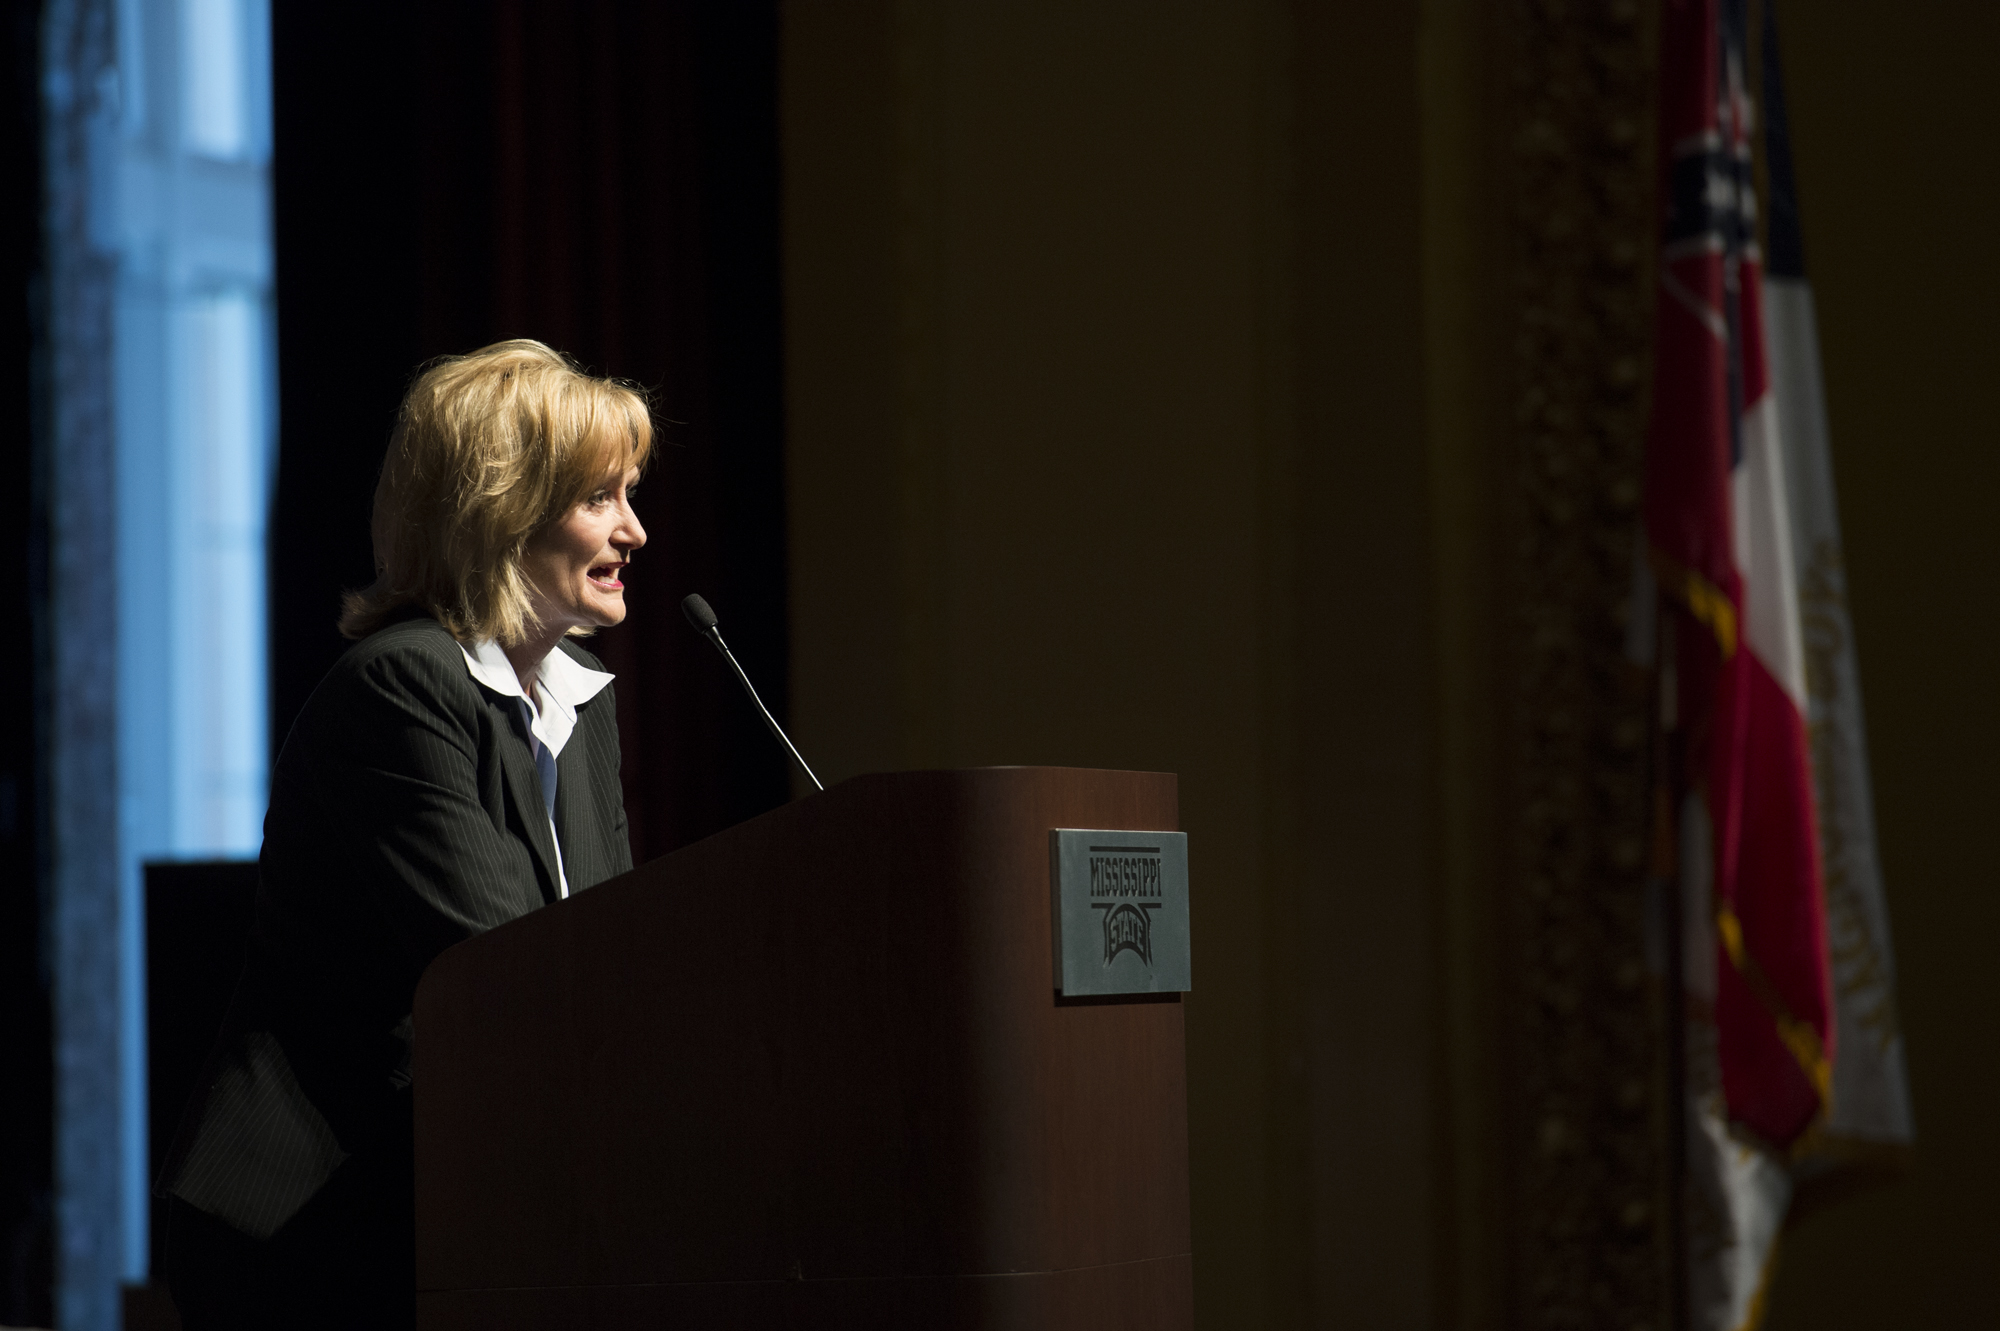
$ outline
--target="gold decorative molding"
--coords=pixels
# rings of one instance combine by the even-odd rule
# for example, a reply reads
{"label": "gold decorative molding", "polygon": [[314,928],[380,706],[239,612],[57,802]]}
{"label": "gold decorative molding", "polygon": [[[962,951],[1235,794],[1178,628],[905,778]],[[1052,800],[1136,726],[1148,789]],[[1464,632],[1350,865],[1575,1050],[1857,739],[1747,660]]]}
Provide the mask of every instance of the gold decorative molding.
{"label": "gold decorative molding", "polygon": [[1512,564],[1507,674],[1512,685],[1511,832],[1506,969],[1510,972],[1508,1171],[1514,1321],[1525,1327],[1670,1331],[1674,1318],[1668,1046],[1659,966],[1647,957],[1651,745],[1646,674],[1627,659],[1651,334],[1651,257],[1654,247],[1653,18],[1637,0],[1503,0],[1504,142],[1498,143],[1508,239],[1504,329],[1512,344],[1512,513],[1505,529]]}

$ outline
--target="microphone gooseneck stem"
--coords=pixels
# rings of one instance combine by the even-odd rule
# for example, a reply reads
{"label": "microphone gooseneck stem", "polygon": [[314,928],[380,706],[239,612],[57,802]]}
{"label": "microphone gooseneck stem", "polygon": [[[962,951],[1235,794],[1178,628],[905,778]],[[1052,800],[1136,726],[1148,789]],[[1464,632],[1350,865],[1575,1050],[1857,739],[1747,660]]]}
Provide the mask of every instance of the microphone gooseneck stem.
{"label": "microphone gooseneck stem", "polygon": [[825,788],[762,701],[750,680],[724,641],[717,627],[710,626],[703,633],[714,645],[731,667],[743,688],[758,709],[768,729],[786,748],[816,789],[823,792]]}

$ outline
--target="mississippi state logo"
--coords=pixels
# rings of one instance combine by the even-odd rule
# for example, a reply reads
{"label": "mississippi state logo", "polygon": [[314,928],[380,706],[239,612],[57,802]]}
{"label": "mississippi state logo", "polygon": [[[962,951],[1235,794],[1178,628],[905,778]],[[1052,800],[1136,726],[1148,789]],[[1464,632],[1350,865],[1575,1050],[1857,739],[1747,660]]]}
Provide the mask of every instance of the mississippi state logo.
{"label": "mississippi state logo", "polygon": [[1135,953],[1149,968],[1152,964],[1151,927],[1151,911],[1158,908],[1157,903],[1094,903],[1094,908],[1102,912],[1102,924],[1104,932],[1104,962],[1108,967],[1120,952],[1129,951]]}
{"label": "mississippi state logo", "polygon": [[1121,953],[1131,951],[1150,969],[1153,962],[1152,935],[1152,912],[1161,907],[1161,864],[1159,848],[1092,846],[1089,864],[1091,906],[1099,912],[1103,930],[1103,962],[1108,968]]}

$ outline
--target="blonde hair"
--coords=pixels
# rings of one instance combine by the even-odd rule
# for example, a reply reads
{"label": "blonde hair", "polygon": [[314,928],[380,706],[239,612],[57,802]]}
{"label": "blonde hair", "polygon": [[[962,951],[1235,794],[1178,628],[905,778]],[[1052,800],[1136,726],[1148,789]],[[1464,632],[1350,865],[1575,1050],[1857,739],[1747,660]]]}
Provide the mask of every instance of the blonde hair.
{"label": "blonde hair", "polygon": [[427,611],[463,643],[495,638],[504,647],[521,642],[538,625],[521,560],[529,540],[592,495],[615,470],[644,466],[653,440],[646,397],[630,383],[583,374],[568,358],[537,341],[517,338],[430,364],[415,381],[403,400],[375,493],[371,531],[377,579],[368,589],[345,593],[339,629],[347,638],[365,638],[410,606]]}

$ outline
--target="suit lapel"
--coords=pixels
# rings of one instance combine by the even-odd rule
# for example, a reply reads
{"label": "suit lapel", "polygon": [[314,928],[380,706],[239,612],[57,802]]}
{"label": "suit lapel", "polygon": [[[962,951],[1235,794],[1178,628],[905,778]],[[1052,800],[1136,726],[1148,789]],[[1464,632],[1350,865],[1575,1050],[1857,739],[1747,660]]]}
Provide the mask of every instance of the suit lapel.
{"label": "suit lapel", "polygon": [[515,815],[520,819],[540,869],[540,884],[545,903],[557,900],[559,879],[553,835],[528,742],[519,700],[489,693],[487,702],[501,711],[501,733],[496,736],[504,781]]}

